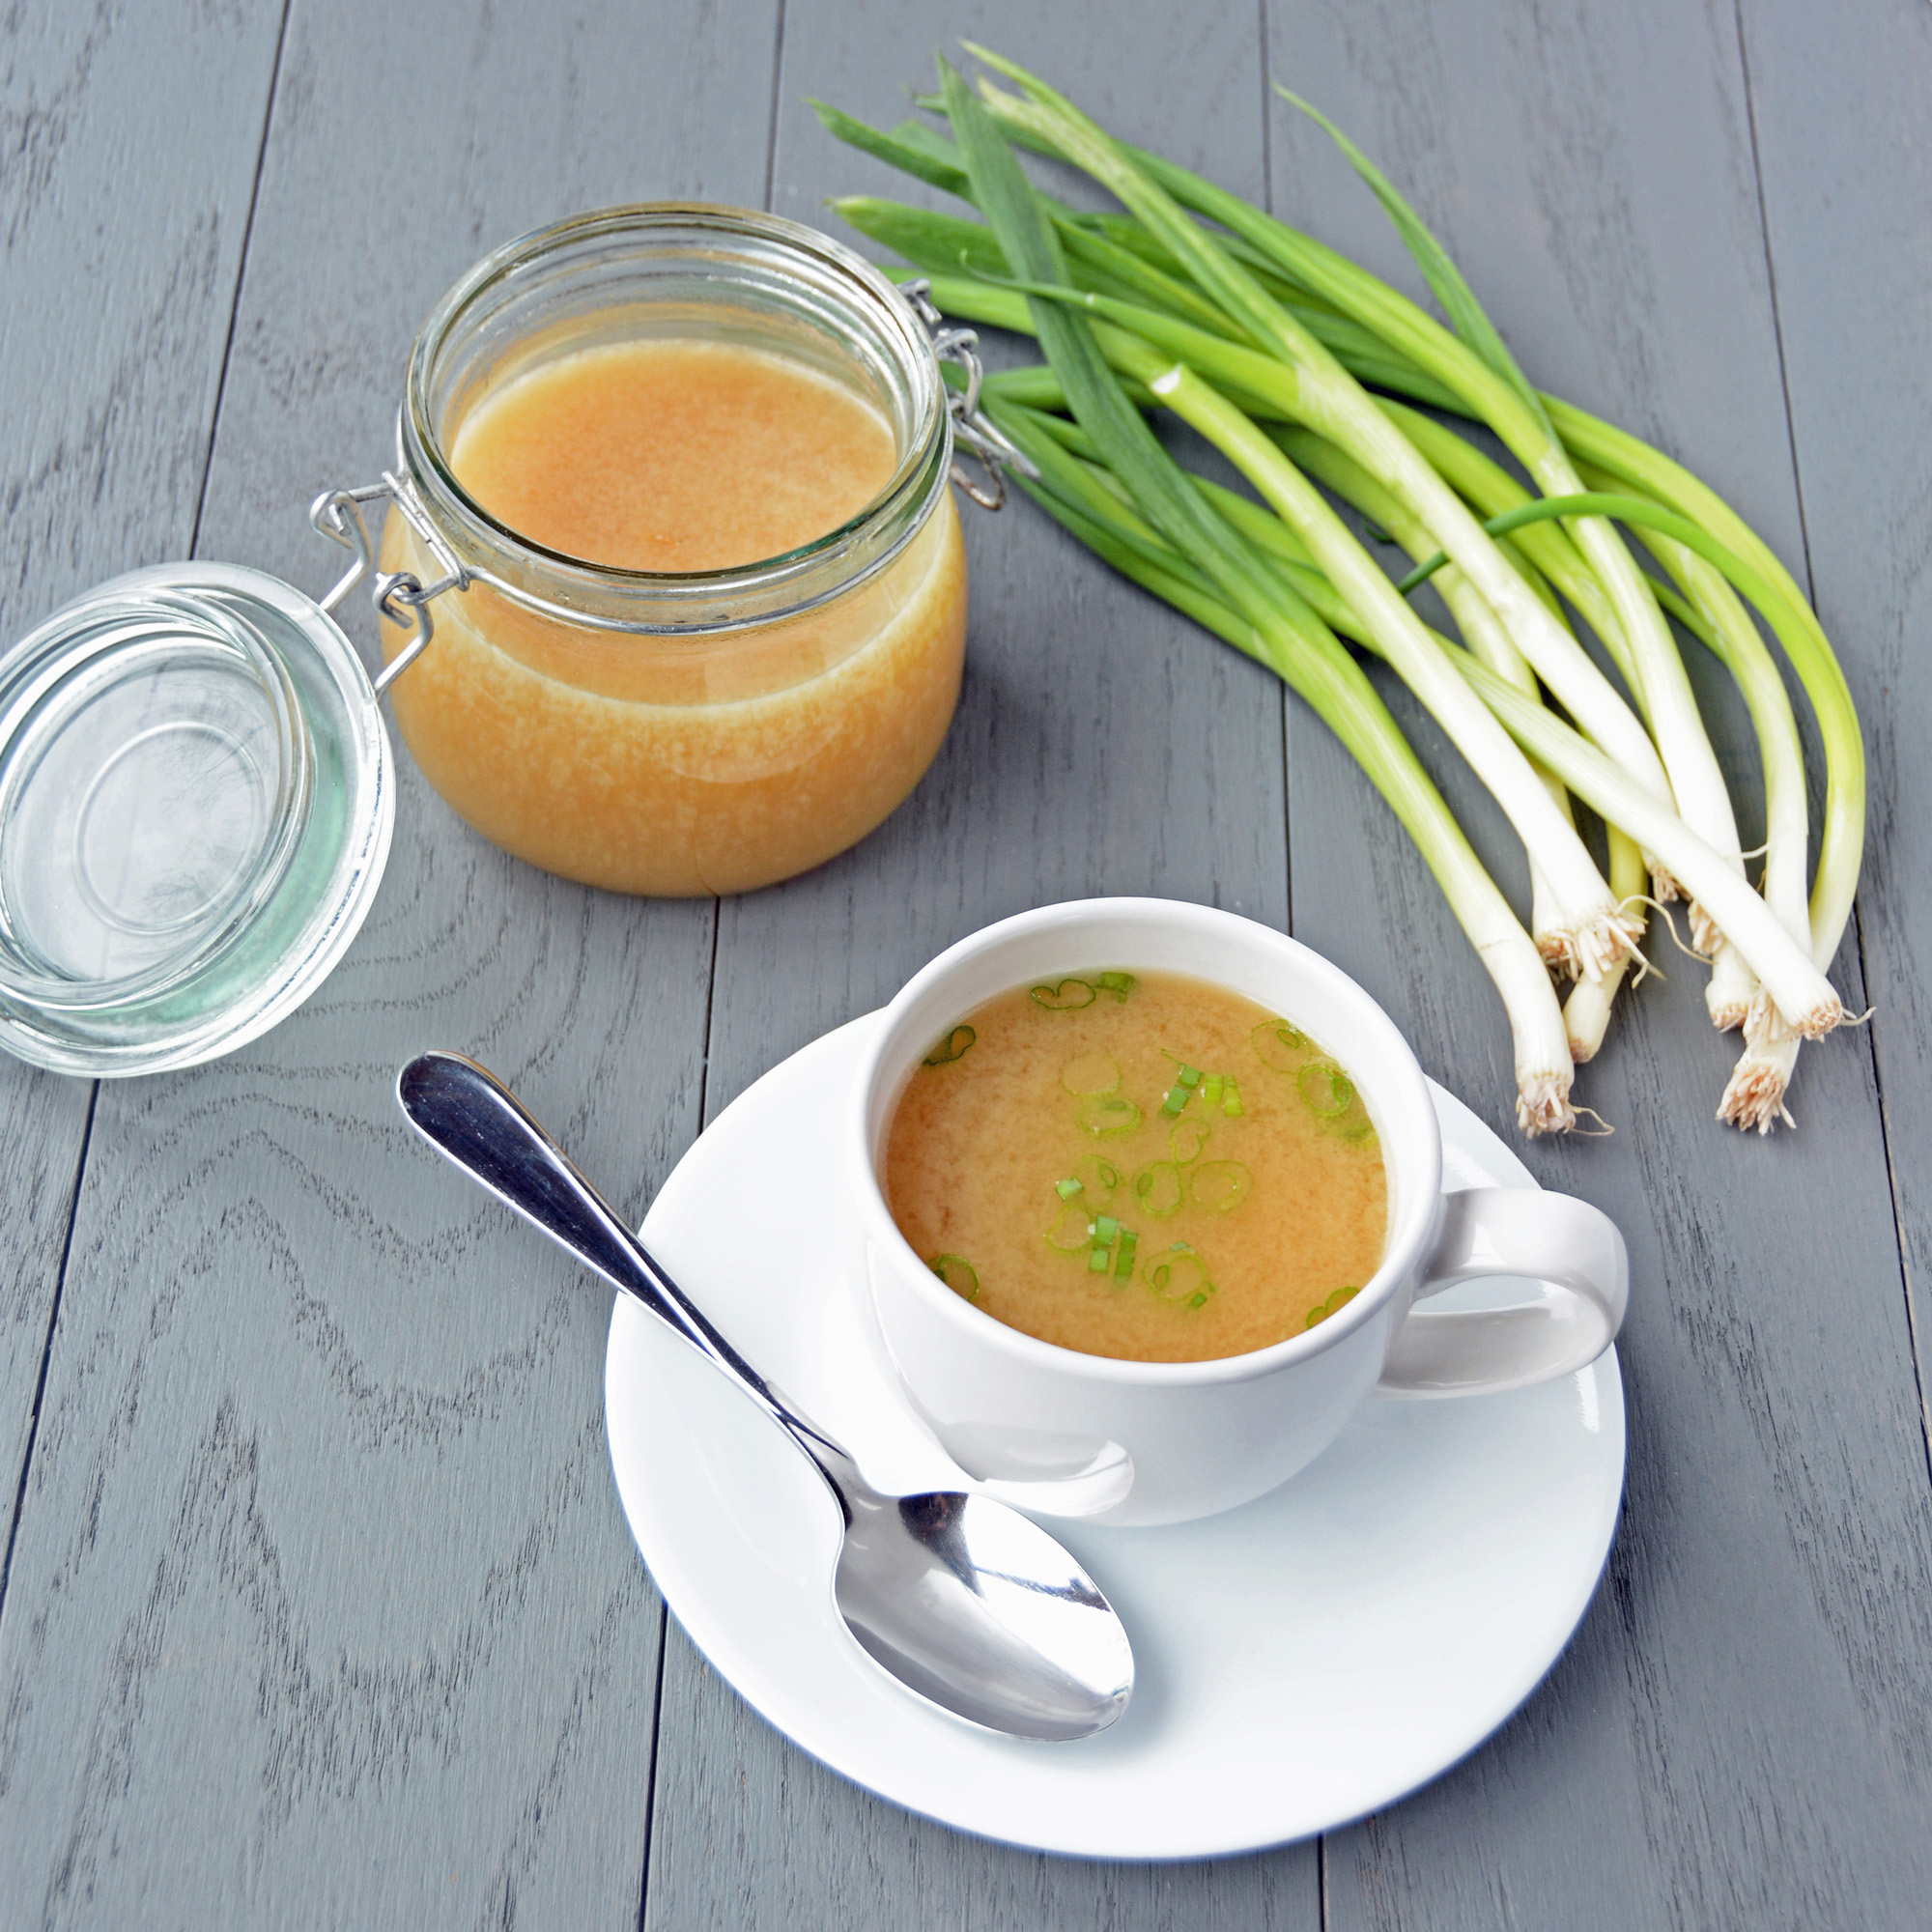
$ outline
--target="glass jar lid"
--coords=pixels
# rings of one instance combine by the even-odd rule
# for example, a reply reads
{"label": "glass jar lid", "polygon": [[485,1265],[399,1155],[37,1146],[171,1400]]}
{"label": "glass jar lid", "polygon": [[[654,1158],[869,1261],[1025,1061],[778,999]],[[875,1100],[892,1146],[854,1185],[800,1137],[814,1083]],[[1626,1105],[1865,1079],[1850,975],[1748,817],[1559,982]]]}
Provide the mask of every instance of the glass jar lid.
{"label": "glass jar lid", "polygon": [[0,659],[0,1045],[30,1063],[71,1073],[118,1076],[189,1065],[241,1046],[291,1011],[332,968],[368,913],[394,827],[391,753],[371,681],[343,631],[315,602],[273,578],[242,567],[200,562],[151,567],[111,581],[69,604]]}

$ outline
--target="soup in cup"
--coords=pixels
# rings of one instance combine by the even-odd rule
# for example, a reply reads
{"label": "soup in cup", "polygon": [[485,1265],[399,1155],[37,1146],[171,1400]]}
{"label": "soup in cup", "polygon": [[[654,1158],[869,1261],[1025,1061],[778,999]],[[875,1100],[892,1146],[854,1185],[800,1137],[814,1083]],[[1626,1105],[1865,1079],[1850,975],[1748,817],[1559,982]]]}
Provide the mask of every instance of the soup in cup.
{"label": "soup in cup", "polygon": [[[1614,1340],[1627,1299],[1627,1254],[1615,1225],[1587,1203],[1530,1187],[1443,1191],[1441,1139],[1428,1083],[1399,1032],[1370,997],[1325,959],[1267,927],[1210,908],[1154,899],[1098,899],[1038,909],[986,927],[931,961],[895,1000],[860,1068],[851,1116],[871,1302],[904,1394],[939,1442],[968,1474],[1031,1509],[1127,1524],[1181,1520],[1232,1508],[1273,1488],[1317,1457],[1370,1396],[1452,1397],[1511,1389],[1576,1373]],[[1539,1292],[1491,1308],[1410,1315],[1415,1302],[1453,1284],[1492,1276],[1523,1277]],[[938,1207],[937,1180],[1021,1162],[1010,1190],[964,1187]],[[1339,1205],[1296,1189],[1313,1173]],[[1013,1228],[994,1225],[1009,1199]]]}

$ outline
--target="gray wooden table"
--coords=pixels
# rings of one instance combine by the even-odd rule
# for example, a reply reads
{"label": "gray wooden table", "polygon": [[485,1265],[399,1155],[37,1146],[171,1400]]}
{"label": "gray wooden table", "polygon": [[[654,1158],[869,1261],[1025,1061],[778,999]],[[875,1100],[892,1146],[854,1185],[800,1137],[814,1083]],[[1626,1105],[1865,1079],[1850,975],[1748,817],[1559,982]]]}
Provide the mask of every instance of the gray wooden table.
{"label": "gray wooden table", "polygon": [[[1318,135],[1265,99],[1268,71],[1321,102],[1375,153],[1444,235],[1538,379],[1679,453],[1740,506],[1810,587],[1862,706],[1873,774],[1868,873],[1834,978],[1872,1024],[1803,1056],[1794,1134],[1746,1141],[1709,1118],[1732,1050],[1706,1026],[1688,966],[1629,1008],[1586,1088],[1617,1137],[1526,1150],[1538,1176],[1616,1214],[1633,1247],[1628,1505],[1604,1589],[1553,1675],[1494,1740],[1420,1795],[1317,1843],[1205,1866],[1088,1866],[982,1844],[909,1817],[825,1774],[749,1713],[667,1619],[615,1506],[601,1420],[604,1299],[409,1141],[389,1098],[399,1061],[430,1042],[479,1052],[638,1209],[708,1118],[786,1053],[888,996],[933,951],[989,919],[1060,896],[1141,891],[1218,903],[1293,930],[1361,978],[1407,1031],[1427,1067],[1507,1132],[1508,1045],[1499,1010],[1422,867],[1329,737],[1260,672],[1111,578],[1028,510],[970,522],[974,606],[966,693],[947,749],[912,802],[854,853],[788,887],[723,903],[635,903],[549,880],[484,845],[405,769],[395,853],[369,926],[308,1008],[237,1058],[185,1075],[95,1087],[0,1065],[0,1492],[13,1500],[0,1574],[0,1926],[1190,1927],[1903,1927],[1932,1924],[1932,1525],[1922,1348],[1932,1253],[1932,993],[1912,961],[1932,931],[1932,6],[1916,0],[1322,0],[1196,1],[583,0],[578,8],[103,0],[0,14],[0,638],[111,572],[193,552],[326,582],[303,505],[382,467],[409,342],[435,296],[485,248],[570,210],[671,194],[763,205],[811,221],[823,196],[887,181],[819,133],[808,96],[888,122],[945,38],[980,37],[1060,77],[1124,133],[1162,145],[1413,285],[1379,214]],[[1521,862],[1433,731],[1423,750],[1511,882]],[[1718,693],[1721,747],[1757,819],[1750,737]]]}

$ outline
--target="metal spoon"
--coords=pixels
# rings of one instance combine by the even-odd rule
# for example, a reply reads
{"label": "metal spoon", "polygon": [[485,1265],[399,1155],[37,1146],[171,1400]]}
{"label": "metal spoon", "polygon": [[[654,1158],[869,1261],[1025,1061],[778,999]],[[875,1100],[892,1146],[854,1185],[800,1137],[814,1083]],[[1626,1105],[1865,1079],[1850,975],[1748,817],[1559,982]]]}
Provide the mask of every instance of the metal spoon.
{"label": "metal spoon", "polygon": [[945,1492],[900,1496],[874,1491],[840,1445],[797,1412],[748,1364],[682,1293],[534,1119],[488,1070],[455,1052],[434,1051],[412,1060],[398,1075],[398,1099],[408,1119],[431,1145],[616,1288],[637,1298],[735,1382],[811,1459],[838,1501],[846,1527],[834,1588],[839,1612],[860,1646],[903,1685],[935,1704],[982,1726],[1027,1739],[1067,1741],[1092,1735],[1118,1719],[1132,1693],[1134,1665],[1125,1631],[1101,1593],[1059,1544],[1020,1513],[986,1497]]}

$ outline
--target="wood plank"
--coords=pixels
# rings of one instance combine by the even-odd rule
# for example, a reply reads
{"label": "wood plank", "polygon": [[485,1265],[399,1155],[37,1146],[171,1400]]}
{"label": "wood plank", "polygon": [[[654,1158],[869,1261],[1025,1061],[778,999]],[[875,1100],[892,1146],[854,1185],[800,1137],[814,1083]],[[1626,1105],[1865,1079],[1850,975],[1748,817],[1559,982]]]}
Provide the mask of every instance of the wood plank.
{"label": "wood plank", "polygon": [[[1528,1149],[1539,1178],[1601,1203],[1631,1238],[1634,1295],[1621,1352],[1630,1388],[1631,1462],[1626,1519],[1604,1593],[1559,1669],[1501,1737],[1420,1797],[1328,1841],[1329,1922],[1382,1927],[1521,1924],[1906,1924],[1927,1889],[1925,1688],[1932,1668],[1932,1525],[1869,1049],[1858,1034],[1805,1051],[1792,1103],[1803,1130],[1759,1143],[1709,1119],[1733,1050],[1703,1022],[1697,970],[1660,944],[1667,985],[1646,985],[1579,1086],[1620,1130],[1614,1140]],[[1803,558],[1732,8],[1470,5],[1449,15],[1411,0],[1276,15],[1272,67],[1374,153],[1449,244],[1535,377],[1662,443],[1729,496],[1790,561]],[[1427,1065],[1506,1131],[1508,1047],[1497,1008],[1414,857],[1375,818],[1363,838],[1356,781],[1323,733],[1291,718],[1295,930],[1362,978],[1415,1040]],[[1275,209],[1418,288],[1375,205],[1319,131],[1284,106],[1272,127]],[[1507,880],[1521,871],[1495,816],[1429,731],[1429,758]],[[1714,735],[1757,815],[1754,751],[1731,702],[1714,703]],[[1840,153],[1854,124],[1849,88],[1836,119],[1804,100],[1815,139]],[[1847,73],[1884,55],[1845,34]],[[1862,992],[1850,950],[1836,977],[1854,1007]]]}
{"label": "wood plank", "polygon": [[[229,1063],[108,1090],[100,1106],[0,1641],[0,1893],[36,1923],[637,1924],[661,1613],[611,1492],[600,1413],[608,1298],[412,1142],[391,1098],[396,1065],[428,1043],[469,1047],[509,1077],[621,1201],[639,1207],[697,1126],[712,906],[628,901],[544,879],[457,826],[403,760],[396,848],[371,923],[327,985],[289,1023]],[[707,11],[592,6],[566,21],[454,0],[399,14],[367,5],[298,9],[289,29],[210,487],[202,548],[322,585],[333,567],[302,517],[317,488],[370,478],[386,457],[410,338],[440,290],[483,249],[556,213],[656,192],[762,195],[776,13],[766,0]],[[190,121],[200,96],[170,73],[164,109]]]}
{"label": "wood plank", "polygon": [[[973,602],[965,695],[934,769],[903,809],[860,847],[806,878],[722,907],[707,1111],[820,1032],[883,1002],[927,958],[966,931],[1023,907],[1098,893],[1151,893],[1219,903],[1280,926],[1287,918],[1279,690],[1253,667],[1203,639],[1100,568],[1022,501],[995,519],[966,508]],[[1314,1926],[1319,1913],[1314,1850],[1199,1870],[1075,1865],[959,1838],[856,1791],[797,1751],[753,1717],[674,1633],[668,1651],[646,1922],[667,1928],[778,1924],[803,1916],[855,1928],[947,1923],[980,1927]],[[809,221],[824,195],[867,191],[919,198],[904,180],[830,142],[804,102],[815,96],[886,125],[901,117],[905,83],[927,84],[934,45],[954,26],[1079,83],[1122,128],[1149,138],[1178,134],[1192,159],[1256,190],[1261,177],[1255,22],[1174,5],[1117,6],[1097,38],[1092,21],[999,3],[959,23],[936,10],[789,0],[774,203]]]}
{"label": "wood plank", "polygon": [[1932,178],[1922,109],[1932,78],[1932,14],[1906,0],[1865,4],[1822,17],[1791,6],[1747,4],[1742,14],[1813,595],[1831,635],[1841,641],[1869,753],[1868,860],[1860,898],[1858,926],[1909,1287],[1923,1404],[1932,1372],[1932,1003],[1921,963],[1932,951],[1932,910],[1922,895],[1932,876],[1932,780],[1920,759],[1932,722],[1932,669],[1926,665],[1925,449],[1932,414],[1916,320],[1932,295],[1932,238],[1923,219]]}
{"label": "wood plank", "polygon": [[[188,550],[205,472],[227,319],[231,311],[278,28],[273,13],[217,19],[189,5],[15,11],[0,27],[0,419],[8,425],[0,467],[0,646],[25,634],[60,604],[99,578]],[[37,1072],[0,1056],[0,1483],[9,1527],[26,1456],[84,1142],[91,1084]],[[176,142],[172,105],[195,90],[208,117],[198,140]],[[170,169],[127,170],[127,155],[171,148]]]}

